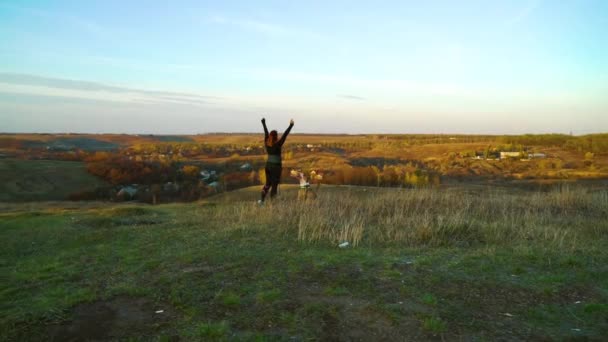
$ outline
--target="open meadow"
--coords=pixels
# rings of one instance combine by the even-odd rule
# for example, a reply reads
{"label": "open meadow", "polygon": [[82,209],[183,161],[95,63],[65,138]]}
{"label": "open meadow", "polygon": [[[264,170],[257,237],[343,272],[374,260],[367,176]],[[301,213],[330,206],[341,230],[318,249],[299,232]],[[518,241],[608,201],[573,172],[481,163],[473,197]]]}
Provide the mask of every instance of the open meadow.
{"label": "open meadow", "polygon": [[[1,307],[0,340],[56,341],[114,339],[138,341],[209,340],[522,340],[602,340],[608,330],[608,191],[567,185],[544,192],[491,187],[463,189],[391,189],[323,185],[315,201],[296,201],[296,187],[283,186],[280,198],[263,206],[254,205],[258,187],[238,190],[190,203],[156,205],[99,203],[95,204],[25,204],[6,207],[0,215]],[[337,245],[349,241],[344,249]]]}
{"label": "open meadow", "polygon": [[608,17],[608,0],[568,1],[518,0],[468,1],[103,1],[0,1],[0,342],[340,341],[608,341]]}

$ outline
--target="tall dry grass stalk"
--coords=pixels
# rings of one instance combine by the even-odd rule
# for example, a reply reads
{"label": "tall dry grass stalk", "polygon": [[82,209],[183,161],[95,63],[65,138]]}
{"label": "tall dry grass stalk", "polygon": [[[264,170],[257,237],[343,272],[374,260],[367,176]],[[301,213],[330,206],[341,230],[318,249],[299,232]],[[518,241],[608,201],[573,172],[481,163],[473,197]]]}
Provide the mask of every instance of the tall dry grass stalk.
{"label": "tall dry grass stalk", "polygon": [[563,188],[548,192],[528,192],[510,193],[496,190],[476,193],[427,189],[404,190],[400,189],[384,189],[377,191],[326,192],[315,200],[303,202],[281,199],[261,207],[243,202],[217,207],[214,219],[221,221],[224,229],[254,229],[271,230],[278,234],[295,234],[299,240],[308,242],[327,241],[333,243],[347,241],[356,246],[363,242],[415,246],[466,246],[478,244],[502,244],[516,242],[541,243],[573,248],[582,241],[591,241],[608,237],[608,191],[591,192],[583,188]]}

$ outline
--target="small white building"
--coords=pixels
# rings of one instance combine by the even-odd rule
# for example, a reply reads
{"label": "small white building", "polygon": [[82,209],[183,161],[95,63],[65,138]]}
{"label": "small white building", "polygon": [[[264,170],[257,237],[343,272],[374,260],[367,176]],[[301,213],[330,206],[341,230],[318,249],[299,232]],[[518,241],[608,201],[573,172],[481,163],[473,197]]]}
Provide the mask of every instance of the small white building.
{"label": "small white building", "polygon": [[536,159],[542,158],[546,158],[546,154],[542,153],[530,153],[529,155],[528,153],[528,158],[531,159],[538,158]]}
{"label": "small white building", "polygon": [[519,152],[500,152],[500,159],[513,158],[519,158],[521,155],[521,153]]}
{"label": "small white building", "polygon": [[138,192],[138,190],[136,186],[126,186],[122,188],[121,188],[119,192],[118,191],[117,196],[121,197],[128,196],[131,198],[135,196]]}

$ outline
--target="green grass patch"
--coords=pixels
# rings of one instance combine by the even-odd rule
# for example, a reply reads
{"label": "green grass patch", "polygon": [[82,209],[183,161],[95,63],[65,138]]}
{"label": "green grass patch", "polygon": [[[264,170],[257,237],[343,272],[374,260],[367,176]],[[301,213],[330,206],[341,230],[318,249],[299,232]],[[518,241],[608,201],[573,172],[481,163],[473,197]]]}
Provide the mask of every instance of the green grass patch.
{"label": "green grass patch", "polygon": [[273,290],[261,291],[263,292],[258,292],[255,297],[257,302],[263,304],[273,303],[274,302],[280,299],[282,295],[282,293],[280,289],[271,289]]}
{"label": "green grass patch", "polygon": [[223,304],[224,305],[228,307],[237,307],[241,304],[241,300],[240,296],[234,293],[228,293],[223,295],[222,294],[221,300]]}
{"label": "green grass patch", "polygon": [[349,294],[349,290],[345,287],[328,287],[324,289],[324,293],[327,295],[332,296],[344,296]]}
{"label": "green grass patch", "polygon": [[423,320],[423,328],[427,331],[436,334],[445,332],[447,327],[445,322],[440,319],[441,318],[432,317],[428,317]]}
{"label": "green grass patch", "polygon": [[217,341],[227,340],[230,328],[228,322],[224,321],[219,322],[214,322],[200,323],[197,327],[196,336],[200,338],[212,340]]}
{"label": "green grass patch", "polygon": [[589,303],[591,304],[585,304],[584,307],[584,313],[588,315],[595,315],[602,316],[606,318],[608,318],[608,304]]}
{"label": "green grass patch", "polygon": [[433,305],[431,306],[437,305],[438,301],[436,297],[434,295],[430,294],[427,293],[422,296],[422,302],[428,305]]}

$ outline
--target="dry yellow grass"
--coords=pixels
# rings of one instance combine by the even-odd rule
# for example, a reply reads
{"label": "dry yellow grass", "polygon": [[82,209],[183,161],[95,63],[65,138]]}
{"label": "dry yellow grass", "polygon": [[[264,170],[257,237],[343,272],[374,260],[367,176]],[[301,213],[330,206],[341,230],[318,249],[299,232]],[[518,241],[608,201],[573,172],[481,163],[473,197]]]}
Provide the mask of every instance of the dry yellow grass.
{"label": "dry yellow grass", "polygon": [[215,218],[224,221],[226,229],[275,229],[277,234],[296,234],[300,241],[337,243],[348,240],[351,244],[395,244],[405,246],[467,246],[483,244],[498,245],[513,243],[549,244],[553,247],[577,248],[605,237],[608,232],[608,191],[592,192],[583,188],[564,187],[550,192],[524,192],[512,193],[495,190],[471,192],[424,189],[407,190],[397,189],[368,190],[354,189],[350,191],[321,193],[317,200],[300,202],[285,199],[269,203],[262,207],[246,202],[218,207]]}

